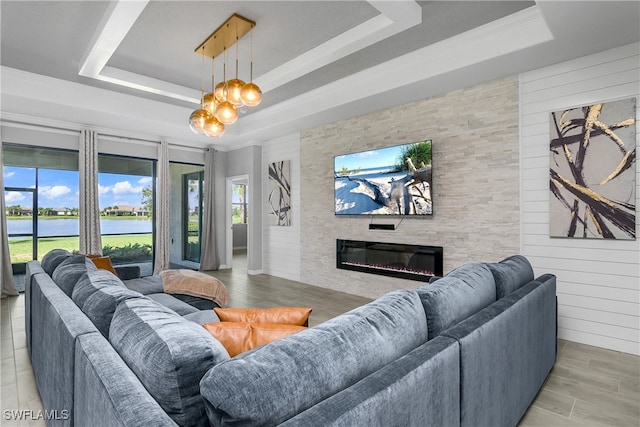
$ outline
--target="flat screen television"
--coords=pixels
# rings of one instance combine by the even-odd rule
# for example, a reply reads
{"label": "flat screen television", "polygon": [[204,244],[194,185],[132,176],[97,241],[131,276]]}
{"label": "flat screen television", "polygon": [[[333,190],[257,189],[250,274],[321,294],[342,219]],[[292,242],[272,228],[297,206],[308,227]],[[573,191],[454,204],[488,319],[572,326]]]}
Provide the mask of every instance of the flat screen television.
{"label": "flat screen television", "polygon": [[408,215],[423,216],[432,214],[432,140],[426,140],[412,143],[334,156],[335,215]]}

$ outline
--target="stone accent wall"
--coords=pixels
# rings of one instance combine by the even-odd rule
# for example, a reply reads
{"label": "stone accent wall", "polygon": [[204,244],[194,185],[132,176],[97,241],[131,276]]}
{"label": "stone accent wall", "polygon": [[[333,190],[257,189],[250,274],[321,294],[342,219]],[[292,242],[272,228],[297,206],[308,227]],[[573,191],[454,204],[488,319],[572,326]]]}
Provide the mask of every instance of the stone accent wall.
{"label": "stone accent wall", "polygon": [[[518,79],[512,76],[416,102],[337,122],[303,132],[300,145],[301,199],[301,282],[373,298],[395,289],[419,287],[419,282],[336,269],[336,238],[440,246],[444,247],[444,273],[466,262],[473,261],[496,261],[520,251],[519,145],[518,134]],[[434,215],[427,217],[396,217],[388,218],[374,217],[372,221],[399,224],[394,231],[368,230],[372,217],[334,216],[334,188],[333,171],[335,155],[425,140],[433,139],[433,187]]]}

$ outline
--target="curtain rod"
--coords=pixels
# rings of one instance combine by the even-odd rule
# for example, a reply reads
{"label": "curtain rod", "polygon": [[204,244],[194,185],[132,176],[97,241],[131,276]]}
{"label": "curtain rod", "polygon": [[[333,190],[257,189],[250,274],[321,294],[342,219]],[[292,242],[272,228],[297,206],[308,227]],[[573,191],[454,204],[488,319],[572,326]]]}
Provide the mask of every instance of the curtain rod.
{"label": "curtain rod", "polygon": [[[32,129],[36,130],[41,129],[46,129],[60,134],[73,135],[79,135],[82,129],[90,129],[88,128],[79,128],[63,127],[64,125],[55,126],[50,124],[28,123],[22,121],[7,119],[0,120],[0,124],[26,129]],[[148,139],[137,137],[124,136],[105,133],[96,130],[99,136],[108,139],[112,139],[124,141],[129,141],[141,143],[156,144],[160,144],[161,141],[152,139]],[[199,152],[204,152],[207,147],[196,147],[174,143],[169,143],[169,147],[176,147],[183,149]]]}

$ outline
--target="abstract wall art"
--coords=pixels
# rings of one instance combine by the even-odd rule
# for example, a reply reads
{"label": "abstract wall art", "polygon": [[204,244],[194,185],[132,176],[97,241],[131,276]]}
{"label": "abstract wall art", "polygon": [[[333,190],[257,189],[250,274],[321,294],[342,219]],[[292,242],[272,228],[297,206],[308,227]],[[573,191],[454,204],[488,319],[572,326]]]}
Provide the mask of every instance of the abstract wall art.
{"label": "abstract wall art", "polygon": [[636,216],[636,97],[622,100],[596,104],[553,112],[550,115],[550,208],[549,235],[554,237],[636,240],[635,214]]}
{"label": "abstract wall art", "polygon": [[270,214],[274,216],[274,225],[281,226],[291,226],[291,197],[290,174],[290,160],[275,162],[269,164],[268,174],[269,178],[268,201],[270,208]]}

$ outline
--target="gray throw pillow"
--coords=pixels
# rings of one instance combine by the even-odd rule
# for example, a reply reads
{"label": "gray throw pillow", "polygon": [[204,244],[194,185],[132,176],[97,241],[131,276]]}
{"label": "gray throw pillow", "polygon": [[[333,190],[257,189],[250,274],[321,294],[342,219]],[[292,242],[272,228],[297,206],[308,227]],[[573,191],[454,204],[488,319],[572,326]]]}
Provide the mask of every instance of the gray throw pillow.
{"label": "gray throw pillow", "polygon": [[521,255],[514,255],[503,260],[498,263],[488,263],[487,265],[490,269],[494,277],[496,284],[497,298],[499,299],[516,290],[525,284],[534,280],[534,273],[531,265],[527,259]]}
{"label": "gray throw pillow", "polygon": [[486,265],[479,263],[468,263],[454,270],[442,278],[432,283],[421,286],[418,290],[426,314],[429,333],[429,339],[433,339],[443,331],[477,312],[496,301],[496,287],[492,273]]}
{"label": "gray throw pillow", "polygon": [[71,297],[73,289],[80,278],[88,271],[97,271],[98,269],[91,260],[82,255],[72,255],[60,263],[53,273],[52,278],[55,283],[64,291],[67,296]]}
{"label": "gray throw pillow", "polygon": [[203,400],[200,394],[199,381],[212,366],[229,359],[229,355],[220,342],[214,339],[202,326],[184,319],[171,310],[166,308],[147,298],[138,298],[123,300],[117,307],[110,325],[109,338],[112,345],[150,393],[165,411],[179,426],[200,426],[204,427],[209,425]]}
{"label": "gray throw pillow", "polygon": [[54,249],[49,252],[43,256],[41,263],[43,270],[50,276],[52,276],[55,270],[64,260],[72,255],[69,251],[62,249]]}

